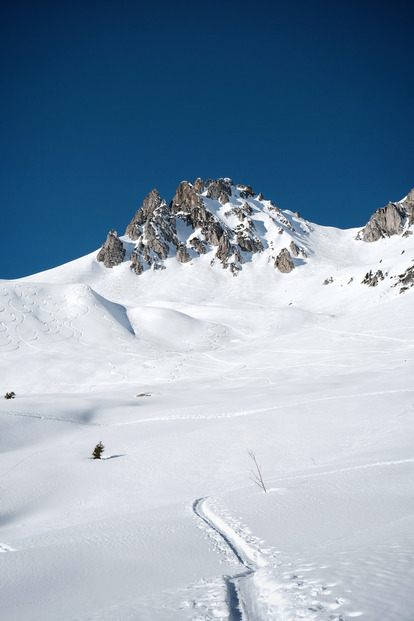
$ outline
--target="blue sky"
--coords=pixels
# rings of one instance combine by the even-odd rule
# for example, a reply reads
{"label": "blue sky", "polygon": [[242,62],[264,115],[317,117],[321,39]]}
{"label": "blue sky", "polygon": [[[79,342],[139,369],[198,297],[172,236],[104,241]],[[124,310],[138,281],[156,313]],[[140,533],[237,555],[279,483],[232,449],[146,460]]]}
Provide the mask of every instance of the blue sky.
{"label": "blue sky", "polygon": [[1,166],[0,200],[3,228],[0,262],[0,278],[15,278],[47,269],[89,253],[101,245],[112,227],[121,235],[147,193],[155,187],[168,202],[182,179],[230,177],[237,183],[249,184],[283,209],[299,210],[306,219],[322,224],[346,228],[363,225],[374,210],[392,200],[400,200],[414,185],[414,99],[412,26],[414,14],[413,2],[299,0],[287,2],[171,2],[147,3],[125,0],[53,2],[2,2],[0,36],[2,98],[0,102]]}

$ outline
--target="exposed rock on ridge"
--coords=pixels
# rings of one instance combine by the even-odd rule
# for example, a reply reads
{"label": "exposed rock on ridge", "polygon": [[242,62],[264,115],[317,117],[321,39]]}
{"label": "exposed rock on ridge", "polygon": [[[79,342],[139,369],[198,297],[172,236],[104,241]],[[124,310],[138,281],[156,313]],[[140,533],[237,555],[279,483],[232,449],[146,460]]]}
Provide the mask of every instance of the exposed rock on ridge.
{"label": "exposed rock on ridge", "polygon": [[403,293],[409,289],[409,288],[414,287],[414,266],[410,266],[403,274],[398,275],[397,280],[396,286],[401,285],[400,293]]}
{"label": "exposed rock on ridge", "polygon": [[179,186],[171,204],[171,209],[172,213],[179,217],[195,230],[200,228],[202,234],[207,242],[214,246],[218,246],[221,237],[223,233],[223,229],[221,225],[211,212],[206,209],[204,202],[200,195],[196,193],[193,185],[184,180]]}
{"label": "exposed rock on ridge", "polygon": [[[254,256],[267,251],[269,255],[281,246],[281,234],[295,231],[289,218],[259,193],[257,197],[250,186],[236,185],[228,178],[204,181],[199,177],[193,184],[186,181],[181,182],[169,206],[156,189],[150,192],[126,229],[126,234],[135,245],[130,257],[130,269],[138,275],[149,269],[165,269],[165,260],[174,258],[184,264],[205,255],[211,255],[208,260],[211,265],[219,264],[236,276],[245,264],[251,262]],[[106,260],[105,265],[112,266],[122,261],[126,253],[121,241],[111,233],[99,254],[99,260]],[[285,247],[276,260],[279,271],[287,273],[295,267],[289,252]],[[298,247],[290,236],[290,249],[296,257],[299,252],[306,258],[304,250]]]}
{"label": "exposed rock on ridge", "polygon": [[380,281],[384,280],[384,275],[382,271],[383,270],[377,270],[374,274],[371,269],[365,276],[361,284],[364,284],[371,287],[376,287]]}
{"label": "exposed rock on ridge", "polygon": [[406,198],[397,203],[390,202],[384,207],[378,209],[371,217],[367,224],[358,234],[357,238],[367,242],[373,242],[378,240],[378,239],[402,234],[404,230],[410,227],[414,222],[414,189],[412,189]]}
{"label": "exposed rock on ridge", "polygon": [[122,242],[119,238],[115,230],[111,230],[108,234],[107,238],[97,256],[97,260],[104,263],[105,267],[111,268],[122,263],[126,252]]}
{"label": "exposed rock on ridge", "polygon": [[144,263],[155,269],[162,267],[160,261],[163,261],[170,256],[172,247],[175,252],[179,243],[176,234],[176,223],[165,201],[162,200],[157,190],[153,190],[145,199],[142,206],[136,213],[126,230],[126,234],[134,241],[138,242],[131,256],[131,268],[135,273],[140,274],[144,271]]}
{"label": "exposed rock on ridge", "polygon": [[276,258],[275,263],[275,267],[282,273],[290,273],[295,267],[291,256],[289,252],[286,248],[283,248],[279,254]]}

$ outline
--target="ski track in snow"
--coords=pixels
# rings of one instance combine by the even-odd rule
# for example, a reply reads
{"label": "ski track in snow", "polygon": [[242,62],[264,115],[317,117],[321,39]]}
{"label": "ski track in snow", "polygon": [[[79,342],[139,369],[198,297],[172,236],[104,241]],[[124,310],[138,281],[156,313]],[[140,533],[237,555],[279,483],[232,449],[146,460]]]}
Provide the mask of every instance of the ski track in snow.
{"label": "ski track in snow", "polygon": [[340,331],[334,330],[318,325],[318,329],[323,331],[342,336],[342,335],[362,337],[370,339],[384,340],[395,341],[402,343],[408,346],[401,351],[403,351],[406,349],[412,349],[414,346],[414,339],[406,339],[381,335],[371,334],[366,332],[362,332]]}
{"label": "ski track in snow", "polygon": [[206,507],[206,498],[199,498],[193,504],[193,511],[207,526],[215,531],[221,537],[240,563],[245,569],[242,573],[238,573],[232,576],[225,576],[223,577],[227,587],[227,602],[229,610],[229,621],[243,621],[254,620],[247,609],[247,605],[240,588],[241,581],[248,581],[262,563],[260,558],[256,552],[251,549],[233,529]]}
{"label": "ski track in snow", "polygon": [[[299,479],[319,477],[323,476],[327,476],[338,473],[354,471],[398,465],[403,464],[414,463],[414,458],[408,458],[406,459],[390,461],[374,462],[375,463],[364,464],[331,470],[308,474],[298,475],[283,477],[276,480],[281,480],[285,481]],[[273,490],[270,487],[269,492]]]}
{"label": "ski track in snow", "polygon": [[4,415],[8,416],[24,418],[31,418],[53,422],[59,422],[73,424],[82,426],[87,427],[103,427],[110,426],[107,424],[99,423],[88,423],[78,420],[67,418],[61,418],[32,412],[28,413],[14,412],[10,411],[0,410],[0,415]]}
{"label": "ski track in snow", "polygon": [[[304,579],[300,569],[295,572],[289,563],[285,568],[280,568],[281,562],[276,560],[278,554],[267,547],[264,554],[258,550],[261,542],[252,537],[246,542],[246,531],[238,523],[232,525],[208,506],[208,498],[201,498],[194,501],[192,507],[195,514],[212,532],[222,540],[227,548],[245,570],[231,575],[226,575],[222,577],[226,586],[226,601],[229,621],[347,621],[339,610],[346,599],[334,595],[328,586]],[[351,612],[347,616],[359,616],[360,612]]]}
{"label": "ski track in snow", "polygon": [[214,419],[229,418],[233,418],[263,413],[276,410],[284,410],[288,408],[326,401],[335,401],[339,399],[350,399],[401,393],[405,392],[409,393],[414,392],[414,388],[403,388],[394,390],[380,391],[354,394],[350,393],[342,395],[332,395],[332,396],[306,400],[290,403],[285,403],[282,405],[274,405],[270,407],[219,413],[210,415],[208,414],[181,415],[170,415],[141,419],[125,422],[117,423],[113,423],[114,426],[119,426],[143,423],[148,422],[182,420]]}

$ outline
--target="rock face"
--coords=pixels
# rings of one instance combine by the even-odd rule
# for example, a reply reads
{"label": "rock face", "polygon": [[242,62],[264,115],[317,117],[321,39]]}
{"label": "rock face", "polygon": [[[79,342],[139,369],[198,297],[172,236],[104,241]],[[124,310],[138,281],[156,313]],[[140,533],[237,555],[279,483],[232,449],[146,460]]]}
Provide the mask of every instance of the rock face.
{"label": "rock face", "polygon": [[197,237],[190,239],[190,246],[191,246],[195,249],[198,254],[206,254],[207,252],[207,246],[206,242],[204,242]]}
{"label": "rock face", "polygon": [[141,241],[132,253],[131,256],[131,264],[130,266],[132,271],[139,275],[144,271],[143,254],[144,246]]}
{"label": "rock face", "polygon": [[230,242],[228,237],[225,233],[221,236],[216,254],[216,257],[224,264],[226,263],[229,256],[231,247]]}
{"label": "rock face", "polygon": [[[207,242],[214,246],[218,246],[221,237],[223,233],[223,229],[221,225],[211,212],[206,209],[203,199],[196,192],[194,187],[184,180],[179,186],[171,204],[171,212],[185,221],[187,225],[192,227],[194,230],[200,229]],[[199,188],[201,183],[198,183]]]}
{"label": "rock face", "polygon": [[161,199],[157,190],[153,190],[145,199],[142,206],[136,213],[126,230],[126,234],[134,241],[138,242],[131,256],[131,269],[138,274],[143,273],[145,265],[156,269],[162,266],[160,262],[168,258],[171,252],[175,253],[179,243],[176,234],[176,223],[165,201]]}
{"label": "rock face", "polygon": [[204,191],[204,182],[201,178],[197,178],[195,182],[194,183],[194,187],[195,191],[199,194],[202,194]]}
{"label": "rock face", "polygon": [[395,286],[400,285],[400,293],[404,293],[406,291],[410,288],[414,286],[414,266],[410,266],[403,274],[400,274],[397,278],[397,282]]}
{"label": "rock face", "polygon": [[358,235],[358,239],[361,239],[366,242],[374,242],[381,238],[389,237],[393,235],[399,235],[403,233],[405,227],[410,227],[414,222],[414,189],[410,191],[407,197],[398,203],[389,203],[384,207],[379,209],[373,214],[368,222]]}
{"label": "rock face", "polygon": [[[188,270],[185,279],[206,274],[205,269],[220,269],[221,278],[240,277],[251,269],[250,276],[258,275],[263,270],[274,268],[286,276],[295,269],[302,270],[320,248],[312,243],[313,228],[291,211],[282,211],[262,194],[256,195],[248,185],[234,185],[229,177],[215,180],[198,178],[192,183],[185,181],[180,183],[171,202],[167,203],[155,189],[148,194],[126,229],[127,242],[122,242],[115,230],[110,231],[96,258],[107,268],[119,266],[114,275],[116,279],[127,268],[139,276],[149,270],[164,270],[175,263],[175,270]],[[401,235],[401,254],[411,250],[414,231],[414,188],[404,199],[377,210],[355,239],[370,242],[394,235]],[[410,263],[405,272],[398,275],[379,270],[377,263],[373,263],[376,267],[366,273],[364,279],[356,278],[353,286],[377,287],[382,295],[389,286],[399,287],[401,294],[414,286],[414,267]],[[324,273],[319,285],[332,285],[335,290],[354,281],[348,275],[345,279],[329,277],[323,283]],[[384,265],[389,264],[388,257]]]}
{"label": "rock face", "polygon": [[143,205],[138,210],[126,230],[125,234],[129,236],[131,240],[135,241],[141,236],[142,232],[141,228],[140,228],[153,213],[162,204],[162,200],[157,190],[155,189],[151,192],[150,192],[144,200]]}
{"label": "rock face", "polygon": [[232,180],[224,179],[218,179],[210,184],[207,191],[207,197],[215,200],[219,200],[221,204],[227,203],[232,193],[230,184]]}
{"label": "rock face", "polygon": [[182,263],[186,263],[190,261],[191,261],[191,257],[187,250],[185,245],[183,243],[179,243],[178,248],[177,246],[176,256],[178,260]]}
{"label": "rock face", "polygon": [[374,274],[371,269],[365,276],[361,284],[364,284],[371,287],[376,287],[380,281],[384,280],[384,275],[382,271],[383,270],[377,270]]}
{"label": "rock face", "polygon": [[362,237],[365,242],[374,242],[381,238],[402,233],[403,229],[404,218],[405,216],[403,210],[393,203],[389,203],[386,207],[378,209],[371,217],[369,221],[362,231]]}
{"label": "rock face", "polygon": [[282,273],[290,273],[295,267],[289,251],[284,247],[276,258],[274,266]]}
{"label": "rock face", "polygon": [[241,190],[240,193],[240,197],[243,198],[248,199],[246,198],[254,197],[255,195],[250,185],[248,186],[237,185],[236,187]]}
{"label": "rock face", "polygon": [[119,238],[115,230],[111,230],[108,234],[107,238],[97,256],[97,260],[104,263],[105,267],[111,268],[122,263],[126,252],[122,242]]}
{"label": "rock face", "polygon": [[[177,215],[193,226],[194,229],[206,220],[206,212],[203,201],[199,194],[196,191],[193,185],[186,181],[180,182],[180,184],[170,205],[172,213]],[[202,180],[196,180],[200,182]],[[199,182],[198,187],[200,187]]]}
{"label": "rock face", "polygon": [[[167,260],[175,260],[182,264],[197,260],[203,255],[210,255],[209,263],[212,267],[218,264],[235,276],[257,255],[266,252],[271,255],[280,244],[274,237],[294,230],[289,217],[261,195],[256,199],[250,186],[240,185],[235,186],[230,178],[204,181],[198,177],[193,184],[186,181],[181,182],[171,202],[167,204],[155,189],[149,193],[126,229],[126,234],[135,245],[130,256],[130,269],[138,275],[149,269],[165,269]],[[98,259],[110,267],[123,261],[126,252],[115,231],[111,232],[98,255]],[[275,265],[281,272],[288,273],[295,267],[288,249],[284,248],[277,257]],[[290,248],[295,257],[300,251],[292,240]],[[301,248],[301,256],[306,256]]]}
{"label": "rock face", "polygon": [[408,219],[408,226],[410,226],[414,224],[414,187],[407,196],[401,203],[407,215]]}
{"label": "rock face", "polygon": [[289,246],[292,253],[295,257],[298,257],[300,250],[298,246],[297,246],[293,240],[292,241]]}

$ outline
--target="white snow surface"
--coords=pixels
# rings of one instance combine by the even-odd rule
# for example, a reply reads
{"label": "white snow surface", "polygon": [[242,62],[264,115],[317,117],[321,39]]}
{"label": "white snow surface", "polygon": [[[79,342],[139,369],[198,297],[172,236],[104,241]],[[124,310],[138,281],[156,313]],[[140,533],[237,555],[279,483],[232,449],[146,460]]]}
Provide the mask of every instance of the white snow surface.
{"label": "white snow surface", "polygon": [[[413,288],[401,294],[393,279],[414,261],[414,237],[395,237],[369,244],[355,240],[356,230],[342,231],[299,221],[309,259],[289,274],[280,274],[268,262],[267,254],[255,255],[238,276],[211,266],[208,255],[184,265],[168,258],[167,269],[133,275],[127,261],[111,270],[101,266],[92,254],[55,269],[15,281],[0,281],[0,338],[2,394],[14,390],[17,398],[1,401],[0,416],[0,617],[3,621],[200,620],[227,619],[290,621],[411,621],[414,617],[414,437],[414,347]],[[268,492],[264,493],[251,479],[249,449],[256,454]],[[389,275],[375,287],[360,284],[366,272],[381,269]],[[101,440],[105,446],[102,461],[91,459],[92,449]]]}

